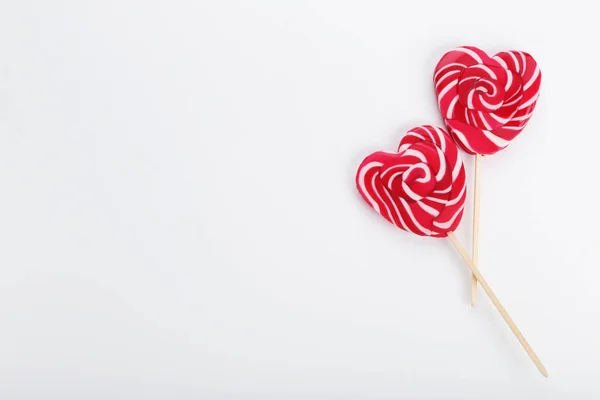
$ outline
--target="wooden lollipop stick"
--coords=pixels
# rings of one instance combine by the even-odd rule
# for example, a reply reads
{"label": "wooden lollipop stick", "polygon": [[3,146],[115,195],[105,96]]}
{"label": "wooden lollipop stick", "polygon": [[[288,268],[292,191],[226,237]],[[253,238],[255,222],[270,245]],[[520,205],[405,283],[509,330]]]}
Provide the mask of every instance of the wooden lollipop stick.
{"label": "wooden lollipop stick", "polygon": [[[475,157],[474,186],[474,195],[473,218],[472,255],[472,260],[475,268],[479,268],[478,259],[479,235],[479,215],[480,206],[479,195],[480,181],[479,174],[480,170],[479,165],[481,157],[481,154],[476,154]],[[477,277],[472,273],[471,280],[471,305],[474,307],[477,301]]]}
{"label": "wooden lollipop stick", "polygon": [[469,267],[481,286],[512,331],[538,369],[544,377],[548,376],[548,372],[522,334],[508,314],[479,271],[474,265],[467,252],[459,242],[453,232],[448,232],[448,237],[454,246],[459,252]]}

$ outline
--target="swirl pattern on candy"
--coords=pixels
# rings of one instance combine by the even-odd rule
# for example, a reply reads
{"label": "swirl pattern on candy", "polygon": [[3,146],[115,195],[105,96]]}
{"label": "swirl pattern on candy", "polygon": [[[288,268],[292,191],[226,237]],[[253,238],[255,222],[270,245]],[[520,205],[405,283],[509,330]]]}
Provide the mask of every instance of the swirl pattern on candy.
{"label": "swirl pattern on candy", "polygon": [[440,128],[428,125],[424,125],[409,130],[400,142],[397,152],[378,151],[366,157],[359,166],[356,176],[356,186],[362,197],[373,209],[399,228],[423,236],[446,237],[448,232],[456,229],[462,217],[466,198],[466,177],[464,167],[456,146],[446,131]]}
{"label": "swirl pattern on candy", "polygon": [[493,154],[506,147],[525,127],[532,115],[538,98],[541,81],[541,73],[536,61],[530,54],[520,51],[504,51],[490,58],[483,50],[470,46],[462,46],[448,52],[442,57],[435,68],[434,79],[439,108],[450,132],[462,149],[471,154]]}

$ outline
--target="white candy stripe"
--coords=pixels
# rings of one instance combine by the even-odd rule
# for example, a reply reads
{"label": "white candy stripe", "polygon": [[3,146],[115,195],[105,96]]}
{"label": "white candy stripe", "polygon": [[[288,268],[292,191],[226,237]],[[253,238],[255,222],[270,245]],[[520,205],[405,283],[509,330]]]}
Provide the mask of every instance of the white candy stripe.
{"label": "white candy stripe", "polygon": [[523,109],[528,107],[536,102],[539,95],[539,92],[538,94],[519,106],[518,109],[519,110]]}
{"label": "white candy stripe", "polygon": [[452,129],[452,131],[459,139],[461,144],[463,144],[469,151],[474,153],[475,152],[470,145],[464,134],[460,131],[456,129]]}
{"label": "white candy stripe", "polygon": [[454,74],[460,73],[462,71],[460,70],[453,70],[448,72],[438,80],[435,86],[436,86],[436,88],[442,83],[444,79]]}
{"label": "white candy stripe", "polygon": [[422,233],[427,235],[431,235],[433,233],[428,229],[423,227],[418,221],[415,217],[410,208],[410,206],[404,198],[400,197],[399,199],[406,212],[407,212],[410,218],[414,224]]}
{"label": "white candy stripe", "polygon": [[[402,226],[402,228],[410,232],[416,233],[415,232],[408,228],[408,227],[404,221],[396,205],[396,204],[386,189],[383,190],[390,202],[394,208],[396,214],[395,215]],[[388,208],[388,214],[393,218],[392,214],[390,213]],[[373,186],[374,189],[376,193],[378,193],[376,189],[375,190],[376,186]],[[384,204],[386,204],[385,201]]]}
{"label": "white candy stripe", "polygon": [[424,163],[426,163],[426,157],[420,152],[410,148],[404,152],[404,155],[409,156],[413,156],[417,158]]}
{"label": "white candy stripe", "polygon": [[[490,93],[489,94],[491,97],[496,96],[497,92],[498,91],[496,82],[492,82],[485,80],[481,80],[487,83],[491,86],[493,91]],[[487,93],[487,88],[485,90]]]}
{"label": "white candy stripe", "polygon": [[455,79],[445,86],[438,96],[438,102],[441,103],[442,98],[454,87],[457,85],[458,81],[458,79]]}
{"label": "white candy stripe", "polygon": [[423,177],[418,178],[415,180],[416,182],[425,183],[430,181],[431,179],[431,173],[429,169],[425,169],[426,175]]}
{"label": "white candy stripe", "polygon": [[510,52],[506,52],[510,55],[514,62],[516,71],[518,74],[520,71],[520,66],[518,61],[516,57],[512,51],[508,51]]}
{"label": "white candy stripe", "polygon": [[483,62],[479,55],[472,50],[467,48],[461,47],[457,48],[456,47],[455,51],[463,52],[471,56],[477,63],[482,64]]}
{"label": "white candy stripe", "polygon": [[417,163],[419,164],[415,164],[410,167],[405,171],[407,177],[408,176],[409,176],[411,172],[415,169],[420,169],[425,172],[425,176],[420,178],[415,179],[418,182],[423,182],[421,183],[427,182],[432,179],[431,178],[431,174],[430,170],[425,163]]}
{"label": "white candy stripe", "polygon": [[487,121],[485,116],[482,111],[479,111],[479,115],[484,125],[485,125],[486,129],[491,130],[492,128]]}
{"label": "white candy stripe", "polygon": [[446,205],[448,202],[448,201],[444,199],[440,199],[435,197],[428,197],[427,200]]}
{"label": "white candy stripe", "polygon": [[474,109],[473,101],[473,97],[475,93],[475,91],[473,90],[471,90],[468,95],[467,100],[469,110],[470,109]]}
{"label": "white candy stripe", "polygon": [[460,171],[463,164],[462,165],[462,160],[459,154],[457,152],[456,154],[456,162],[454,166],[454,168],[452,172],[452,181],[454,182],[456,179]]}
{"label": "white candy stripe", "polygon": [[483,64],[479,64],[471,67],[472,68],[482,69],[484,71],[493,79],[497,79],[497,76],[493,70],[487,66]]}
{"label": "white candy stripe", "polygon": [[540,73],[540,71],[539,66],[536,66],[534,73],[527,83],[523,86],[523,90],[525,91],[530,88],[538,77]]}
{"label": "white candy stripe", "polygon": [[461,191],[458,196],[447,202],[447,206],[451,206],[457,204],[462,198],[462,197],[466,190],[466,185],[462,185]]}
{"label": "white candy stripe", "polygon": [[[410,143],[405,143],[399,147],[397,151],[398,153],[402,153],[405,150],[412,146],[412,144]],[[425,138],[421,139],[424,140],[424,139]]]}
{"label": "white candy stripe", "polygon": [[482,130],[483,134],[495,145],[502,148],[508,146],[509,142],[496,135],[492,132],[487,130]]}
{"label": "white candy stripe", "polygon": [[406,183],[407,182],[402,182],[402,187],[405,192],[412,200],[417,201],[421,200],[423,197],[414,192]]}
{"label": "white candy stripe", "polygon": [[425,137],[413,131],[408,131],[405,136],[413,136],[418,138],[422,140],[425,140]]}
{"label": "white candy stripe", "polygon": [[477,111],[475,110],[469,110],[470,121],[471,120],[473,124],[473,125],[477,126],[480,124],[481,124],[479,116]]}
{"label": "white candy stripe", "polygon": [[[482,78],[478,80],[479,85],[478,86],[475,90],[476,90],[483,93],[487,93],[491,96],[495,96],[495,95],[497,91],[495,82],[489,80],[484,78]],[[481,83],[486,83],[492,87],[493,92],[489,94],[489,90],[487,87],[481,86]]]}
{"label": "white candy stripe", "polygon": [[480,77],[478,76],[468,76],[470,77],[466,77],[460,80],[463,85],[467,82],[471,80],[476,80],[474,81],[480,80]]}
{"label": "white candy stripe", "polygon": [[[365,175],[372,169],[381,167],[383,164],[380,162],[370,162],[361,169],[358,180],[362,193],[366,196],[369,203],[378,213],[380,210],[378,203],[371,197],[367,188],[364,181],[365,179]],[[372,187],[376,187],[374,181],[378,174],[375,174],[373,178]],[[383,202],[385,206],[385,202],[381,201]]]}
{"label": "white candy stripe", "polygon": [[[399,167],[406,167],[408,168],[412,166],[414,164],[396,164],[387,169],[382,173],[381,172],[380,176],[382,179],[387,173],[396,169]],[[399,172],[402,173],[403,173],[403,171]]]}
{"label": "white candy stripe", "polygon": [[463,69],[466,68],[466,65],[458,63],[450,63],[446,65],[445,65],[436,72],[434,76],[434,80],[437,80],[438,75],[441,73],[445,70],[451,67],[458,67]]}
{"label": "white candy stripe", "polygon": [[[425,172],[425,177],[419,178],[415,180],[421,182],[426,182],[431,179],[431,174],[429,168],[427,168],[427,164],[425,163],[418,163],[410,166],[404,173],[407,177],[411,174],[413,170],[418,169],[423,170],[421,171]],[[424,180],[422,179],[427,178]]]}
{"label": "white candy stripe", "polygon": [[452,100],[448,108],[446,115],[446,119],[451,119],[453,118],[453,114],[454,108],[458,100],[458,96],[455,96]]}
{"label": "white candy stripe", "polygon": [[[507,102],[503,104],[504,107],[508,107],[513,105],[521,101],[522,99],[522,95],[517,97],[514,100]],[[516,92],[517,95],[520,92]],[[511,98],[515,96],[513,94],[513,96]]]}
{"label": "white candy stripe", "polygon": [[520,92],[517,90],[515,90],[509,97],[505,98],[505,101],[509,101],[516,97],[519,97],[517,96],[522,95],[522,92]]}
{"label": "white candy stripe", "polygon": [[433,193],[437,193],[442,194],[447,193],[451,191],[452,187],[450,184],[447,188],[439,190],[434,190]]}
{"label": "white candy stripe", "polygon": [[441,223],[443,222],[434,221],[433,224],[441,229],[449,229],[452,225],[456,219],[464,209],[464,203],[447,222]]}
{"label": "white candy stripe", "polygon": [[434,129],[438,136],[439,140],[441,144],[440,146],[442,153],[445,153],[446,149],[446,137],[444,133],[442,132],[440,128],[436,127],[434,127]]}
{"label": "white candy stripe", "polygon": [[425,204],[421,201],[417,201],[417,204],[426,212],[434,217],[437,217],[440,213],[439,211],[432,207],[426,204]]}
{"label": "white candy stripe", "polygon": [[439,149],[441,148],[436,147],[437,152],[440,164],[440,166],[435,178],[438,182],[442,179],[445,174],[446,170],[446,161],[444,153]]}
{"label": "white candy stripe", "polygon": [[525,114],[525,115],[512,118],[511,122],[514,121],[522,121],[527,120],[534,114],[532,113],[533,112]]}
{"label": "white candy stripe", "polygon": [[435,143],[436,141],[436,140],[429,128],[420,128],[423,129],[427,134],[430,142]]}
{"label": "white candy stripe", "polygon": [[504,95],[505,99],[509,99],[518,94],[522,91],[518,90],[520,89],[522,85],[522,81],[516,81],[514,77],[516,75],[510,71],[507,71],[507,75],[511,76],[511,86],[506,90]]}
{"label": "white candy stripe", "polygon": [[[403,171],[400,171],[395,173],[389,178],[389,182],[391,186],[393,182],[396,178],[404,173]],[[381,180],[382,178],[383,180],[384,173],[389,171],[392,169],[389,169],[380,175]]]}
{"label": "white candy stripe", "polygon": [[504,69],[508,69],[508,67],[506,63],[502,58],[497,55],[492,58],[497,61],[497,62],[501,64],[501,65]]}
{"label": "white candy stripe", "polygon": [[[505,87],[505,92],[507,92],[510,87],[512,83],[513,77],[512,78],[512,73],[509,71],[507,71],[507,79]],[[504,64],[505,66],[506,68],[506,64]]]}
{"label": "white candy stripe", "polygon": [[520,56],[522,61],[523,69],[521,73],[522,76],[525,76],[526,72],[526,66],[527,68],[526,59],[524,53],[519,51],[520,52],[518,52]]}
{"label": "white candy stripe", "polygon": [[480,97],[479,99],[482,104],[488,109],[493,110],[497,110],[499,107],[500,109],[500,104],[491,104],[486,101],[483,97]]}
{"label": "white candy stripe", "polygon": [[494,113],[489,113],[488,115],[494,119],[498,122],[504,125],[505,124],[512,119],[508,118],[502,118],[498,116]]}

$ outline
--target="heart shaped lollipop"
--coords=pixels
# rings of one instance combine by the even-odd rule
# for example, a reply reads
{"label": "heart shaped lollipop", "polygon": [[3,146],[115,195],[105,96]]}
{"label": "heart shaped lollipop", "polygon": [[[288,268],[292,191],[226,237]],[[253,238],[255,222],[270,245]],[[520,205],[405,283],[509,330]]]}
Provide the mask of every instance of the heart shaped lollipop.
{"label": "heart shaped lollipop", "polygon": [[456,147],[447,133],[440,128],[427,125],[410,129],[402,139],[396,152],[376,152],[366,157],[361,164],[356,175],[356,186],[366,202],[386,219],[400,228],[421,236],[446,237],[446,233],[455,229],[461,220],[466,198],[466,183],[464,167]]}
{"label": "heart shaped lollipop", "polygon": [[[472,257],[476,267],[478,262],[480,167],[479,169],[480,156],[493,154],[507,147],[510,143],[527,125],[536,107],[541,81],[541,73],[536,61],[530,54],[522,51],[503,51],[490,58],[483,50],[471,46],[462,46],[446,52],[435,67],[434,82],[440,111],[451,134],[461,148],[468,153],[476,155],[475,165]],[[471,304],[476,305],[477,281],[472,276],[471,289]]]}
{"label": "heart shaped lollipop", "polygon": [[535,108],[541,82],[541,73],[536,61],[530,54],[520,51],[504,51],[490,58],[484,51],[472,46],[463,46],[452,50],[443,55],[435,68],[434,81],[440,111],[451,133],[463,150],[471,154],[492,154],[506,147],[526,126]]}
{"label": "heart shaped lollipop", "polygon": [[448,237],[465,261],[485,292],[535,364],[543,375],[547,376],[546,370],[489,286],[453,233],[462,218],[466,196],[465,170],[456,146],[444,129],[428,125],[424,125],[410,129],[402,139],[396,152],[378,151],[366,157],[361,163],[357,171],[355,181],[357,189],[366,203],[387,220],[403,230],[422,236],[439,237]]}

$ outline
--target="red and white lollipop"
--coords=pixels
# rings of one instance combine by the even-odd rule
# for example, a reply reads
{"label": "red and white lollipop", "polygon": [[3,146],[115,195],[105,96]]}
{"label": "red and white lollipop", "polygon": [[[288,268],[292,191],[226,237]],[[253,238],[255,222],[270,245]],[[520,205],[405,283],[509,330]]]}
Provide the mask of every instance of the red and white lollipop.
{"label": "red and white lollipop", "polygon": [[466,187],[465,170],[457,148],[444,130],[431,126],[421,126],[412,129],[403,137],[396,152],[378,151],[366,157],[360,166],[356,178],[356,185],[364,200],[386,219],[402,229],[423,236],[446,237],[448,231],[453,231],[461,220],[466,198]]}
{"label": "red and white lollipop", "polygon": [[[477,266],[478,260],[479,203],[479,166],[480,156],[493,154],[507,147],[527,125],[534,111],[539,94],[541,81],[541,73],[536,61],[530,54],[522,51],[504,51],[490,57],[484,51],[472,46],[461,46],[444,54],[435,68],[434,81],[439,108],[451,135],[462,149],[468,153],[476,155],[475,168],[473,234],[473,260]],[[471,304],[476,304],[476,279],[472,277]]]}
{"label": "red and white lollipop", "polygon": [[470,46],[462,46],[448,52],[440,59],[435,69],[434,80],[439,108],[450,132],[462,149],[471,154],[493,154],[506,147],[526,126],[534,111],[539,94],[541,79],[540,69],[532,56],[522,51],[504,51],[490,58],[483,50]]}
{"label": "red and white lollipop", "polygon": [[373,209],[391,223],[404,230],[421,236],[440,237],[448,237],[466,262],[469,268],[541,373],[547,377],[546,370],[472,261],[464,248],[460,245],[453,232],[458,226],[462,217],[466,198],[466,187],[465,170],[456,146],[446,131],[428,124],[410,129],[402,139],[396,152],[378,151],[367,156],[361,163],[356,174],[356,186],[364,201]]}

